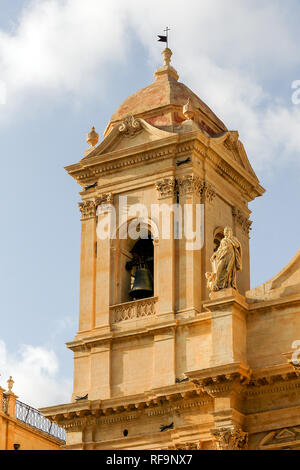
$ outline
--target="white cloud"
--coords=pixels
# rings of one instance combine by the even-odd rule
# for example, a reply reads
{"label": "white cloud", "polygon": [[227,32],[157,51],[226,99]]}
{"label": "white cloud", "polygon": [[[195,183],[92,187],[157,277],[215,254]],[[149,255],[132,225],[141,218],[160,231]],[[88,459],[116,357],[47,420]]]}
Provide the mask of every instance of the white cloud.
{"label": "white cloud", "polygon": [[[299,110],[291,105],[291,101],[279,103],[275,91],[265,86],[274,79],[286,80],[288,70],[293,71],[300,65],[298,26],[296,19],[300,13],[300,4],[295,0],[290,0],[289,5],[277,0],[226,0],[190,0],[187,5],[172,0],[145,2],[137,0],[102,2],[94,0],[40,0],[29,3],[12,32],[0,32],[0,56],[1,78],[7,85],[7,99],[10,103],[21,101],[28,91],[71,93],[83,97],[87,94],[100,95],[107,80],[111,80],[109,65],[126,61],[126,54],[133,38],[141,42],[148,52],[148,59],[157,64],[160,60],[160,48],[155,40],[156,33],[161,33],[167,21],[171,27],[171,46],[174,51],[174,60],[183,81],[211,106],[229,128],[239,130],[251,160],[256,168],[270,167],[292,159],[299,161],[297,154],[300,146],[299,119]],[[290,89],[291,83],[286,83],[286,89]],[[292,76],[291,81],[300,78]]]}
{"label": "white cloud", "polygon": [[1,386],[7,390],[6,381],[11,374],[15,382],[13,390],[18,396],[20,400],[36,408],[61,403],[66,403],[70,402],[72,390],[72,384],[70,379],[63,379],[59,377],[59,365],[57,357],[53,350],[42,347],[36,347],[29,345],[23,345],[14,353],[10,353],[7,349],[4,341],[0,340],[0,360]]}

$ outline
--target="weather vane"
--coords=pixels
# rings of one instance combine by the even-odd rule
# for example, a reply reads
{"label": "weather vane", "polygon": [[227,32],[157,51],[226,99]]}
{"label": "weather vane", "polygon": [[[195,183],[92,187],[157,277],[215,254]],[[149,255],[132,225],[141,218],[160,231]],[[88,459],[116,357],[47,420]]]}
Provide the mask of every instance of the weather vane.
{"label": "weather vane", "polygon": [[166,47],[168,48],[168,33],[170,30],[170,28],[169,27],[165,27],[167,28],[163,31],[167,34],[163,35],[158,35],[158,42],[162,42],[166,43]]}

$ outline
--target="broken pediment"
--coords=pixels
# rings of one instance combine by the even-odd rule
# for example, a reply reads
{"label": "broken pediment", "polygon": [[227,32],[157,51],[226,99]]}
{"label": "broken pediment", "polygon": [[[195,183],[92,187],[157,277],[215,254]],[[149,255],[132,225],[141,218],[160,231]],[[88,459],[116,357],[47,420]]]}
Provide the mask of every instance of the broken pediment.
{"label": "broken pediment", "polygon": [[223,147],[230,159],[236,162],[249,173],[257,179],[256,175],[250,163],[243,145],[239,139],[239,133],[236,131],[228,131],[230,132],[225,132],[221,135],[216,137],[212,137],[211,140],[213,143]]}
{"label": "broken pediment", "polygon": [[251,290],[246,293],[247,300],[251,303],[282,298],[298,294],[300,293],[300,249],[292,260],[274,277],[267,282]]}
{"label": "broken pediment", "polygon": [[152,142],[157,140],[175,135],[174,133],[161,130],[151,125],[142,119],[129,115],[122,122],[115,126],[98,146],[89,150],[85,155],[84,160],[103,154],[138,146]]}

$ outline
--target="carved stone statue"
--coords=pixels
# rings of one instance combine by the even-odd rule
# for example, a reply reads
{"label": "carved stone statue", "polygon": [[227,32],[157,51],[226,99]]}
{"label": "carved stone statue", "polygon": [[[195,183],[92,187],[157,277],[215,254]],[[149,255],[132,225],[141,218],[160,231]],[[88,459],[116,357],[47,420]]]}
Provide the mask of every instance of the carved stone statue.
{"label": "carved stone statue", "polygon": [[211,258],[211,262],[213,271],[209,273],[206,273],[207,285],[210,291],[217,291],[229,288],[233,288],[236,289],[236,273],[242,270],[242,248],[240,243],[237,238],[233,236],[233,230],[229,227],[224,228],[224,237],[221,241],[218,249]]}

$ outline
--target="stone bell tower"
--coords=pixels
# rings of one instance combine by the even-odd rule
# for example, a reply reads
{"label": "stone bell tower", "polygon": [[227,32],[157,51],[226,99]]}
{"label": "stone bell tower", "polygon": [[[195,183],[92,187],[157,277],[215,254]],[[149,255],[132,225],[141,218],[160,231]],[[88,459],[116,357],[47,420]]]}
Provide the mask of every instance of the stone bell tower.
{"label": "stone bell tower", "polygon": [[[88,135],[89,148],[79,162],[67,167],[67,171],[81,186],[81,241],[79,327],[74,340],[66,345],[74,352],[74,388],[71,403],[42,410],[45,414],[67,429],[67,449],[139,449],[214,448],[216,440],[211,430],[221,426],[242,426],[239,408],[229,392],[223,400],[216,399],[204,388],[203,381],[216,369],[230,380],[237,375],[243,379],[247,376],[245,300],[243,295],[250,288],[249,271],[249,235],[251,224],[248,203],[265,192],[252,169],[237,131],[229,131],[207,105],[186,86],[178,81],[178,74],[170,64],[172,52],[167,48],[163,52],[164,64],[156,70],[154,82],[126,99],[113,115],[106,128],[103,141],[98,144],[98,136],[94,129]],[[211,270],[210,259],[222,239],[224,226],[230,226],[242,245],[243,270],[238,276],[237,291],[227,292],[225,301],[218,293],[210,298],[205,273]],[[152,293],[136,300],[130,295],[135,275],[128,268],[138,256],[144,256],[143,250],[147,250],[147,258],[151,264]],[[180,236],[179,222],[174,223],[175,214],[170,210],[170,236],[163,235],[168,210],[177,205],[182,209],[181,224],[189,219],[192,229],[201,233],[201,244],[189,250],[185,233]],[[139,224],[148,235],[147,241],[123,236],[131,222],[130,210],[136,203],[146,208],[148,216],[139,215]],[[115,223],[114,236],[100,238],[98,228],[109,206]],[[199,206],[201,210],[201,226],[196,225]],[[158,208],[157,217],[151,217],[153,204]],[[123,220],[125,199],[127,218]],[[189,216],[184,207],[191,207]]]}

